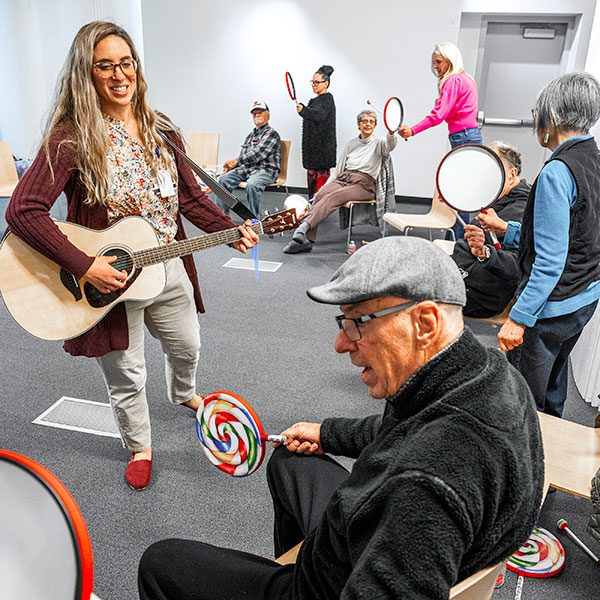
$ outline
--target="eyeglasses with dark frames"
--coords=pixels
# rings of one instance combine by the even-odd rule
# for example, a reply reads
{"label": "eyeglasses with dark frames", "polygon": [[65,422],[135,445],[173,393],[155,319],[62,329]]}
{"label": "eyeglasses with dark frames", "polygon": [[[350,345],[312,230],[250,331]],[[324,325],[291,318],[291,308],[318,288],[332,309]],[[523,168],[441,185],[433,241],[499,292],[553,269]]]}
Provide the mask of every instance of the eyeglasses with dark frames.
{"label": "eyeglasses with dark frames", "polygon": [[363,338],[360,329],[360,325],[370,320],[405,310],[414,305],[419,303],[421,301],[415,300],[390,308],[356,318],[350,318],[343,315],[339,315],[335,317],[337,323],[340,330],[343,330],[350,341],[358,341]]}
{"label": "eyeglasses with dark frames", "polygon": [[326,81],[325,80],[321,81],[316,80],[312,80],[310,81],[311,85],[316,85],[326,83]]}
{"label": "eyeglasses with dark frames", "polygon": [[137,61],[132,58],[126,58],[117,63],[106,60],[98,61],[92,65],[100,77],[105,78],[109,78],[113,76],[117,67],[119,67],[122,72],[125,76],[133,76],[137,70],[138,66]]}

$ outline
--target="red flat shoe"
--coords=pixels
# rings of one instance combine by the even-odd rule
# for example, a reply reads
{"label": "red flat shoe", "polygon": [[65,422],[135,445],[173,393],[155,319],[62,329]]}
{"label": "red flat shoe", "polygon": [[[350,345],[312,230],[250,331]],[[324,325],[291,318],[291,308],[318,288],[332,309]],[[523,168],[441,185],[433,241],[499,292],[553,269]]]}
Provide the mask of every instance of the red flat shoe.
{"label": "red flat shoe", "polygon": [[143,459],[134,461],[132,456],[128,464],[125,476],[126,482],[134,491],[142,490],[148,486],[151,478],[152,459]]}

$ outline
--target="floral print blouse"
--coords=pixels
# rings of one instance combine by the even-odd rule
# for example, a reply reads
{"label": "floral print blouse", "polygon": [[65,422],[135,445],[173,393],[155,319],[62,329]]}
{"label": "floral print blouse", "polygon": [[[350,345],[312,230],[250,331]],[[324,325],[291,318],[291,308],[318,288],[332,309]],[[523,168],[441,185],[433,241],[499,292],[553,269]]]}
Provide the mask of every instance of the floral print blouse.
{"label": "floral print blouse", "polygon": [[153,225],[162,244],[166,244],[173,241],[177,232],[178,197],[177,192],[177,181],[174,181],[175,195],[165,198],[160,195],[157,181],[144,157],[144,149],[140,143],[127,132],[122,121],[104,115],[110,142],[108,153],[109,168],[113,175],[113,186],[107,202],[109,225],[124,217],[134,215],[143,217]]}

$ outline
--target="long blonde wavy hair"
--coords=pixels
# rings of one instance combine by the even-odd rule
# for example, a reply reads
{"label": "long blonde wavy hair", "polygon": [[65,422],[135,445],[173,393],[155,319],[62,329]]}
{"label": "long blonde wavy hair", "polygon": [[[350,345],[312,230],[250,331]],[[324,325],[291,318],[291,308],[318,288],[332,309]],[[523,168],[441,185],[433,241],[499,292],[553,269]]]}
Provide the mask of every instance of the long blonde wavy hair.
{"label": "long blonde wavy hair", "polygon": [[[167,145],[154,129],[180,132],[167,117],[154,111],[146,101],[147,84],[144,78],[139,57],[131,38],[125,30],[114,23],[103,21],[94,21],[83,26],[77,34],[71,46],[57,84],[56,97],[43,133],[46,156],[52,171],[49,140],[56,127],[69,124],[70,137],[62,142],[73,146],[76,158],[76,164],[82,183],[87,191],[86,205],[104,205],[111,189],[112,179],[107,160],[109,141],[98,95],[92,80],[92,66],[94,49],[101,40],[113,34],[125,41],[138,65],[135,90],[131,103],[147,161],[155,178],[161,168],[165,168],[174,173],[175,169],[171,152],[167,150]],[[160,147],[160,156],[154,151]]]}

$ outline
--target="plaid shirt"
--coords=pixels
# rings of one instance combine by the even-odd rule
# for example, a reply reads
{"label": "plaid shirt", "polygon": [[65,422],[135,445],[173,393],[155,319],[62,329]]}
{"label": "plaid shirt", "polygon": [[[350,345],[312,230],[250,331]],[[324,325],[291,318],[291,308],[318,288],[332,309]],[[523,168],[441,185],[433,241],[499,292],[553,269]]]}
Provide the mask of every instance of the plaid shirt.
{"label": "plaid shirt", "polygon": [[262,170],[276,177],[280,171],[281,157],[281,143],[279,134],[267,124],[259,128],[254,128],[252,132],[248,135],[242,145],[240,153],[238,157],[238,164],[237,168],[246,178],[255,171]]}

